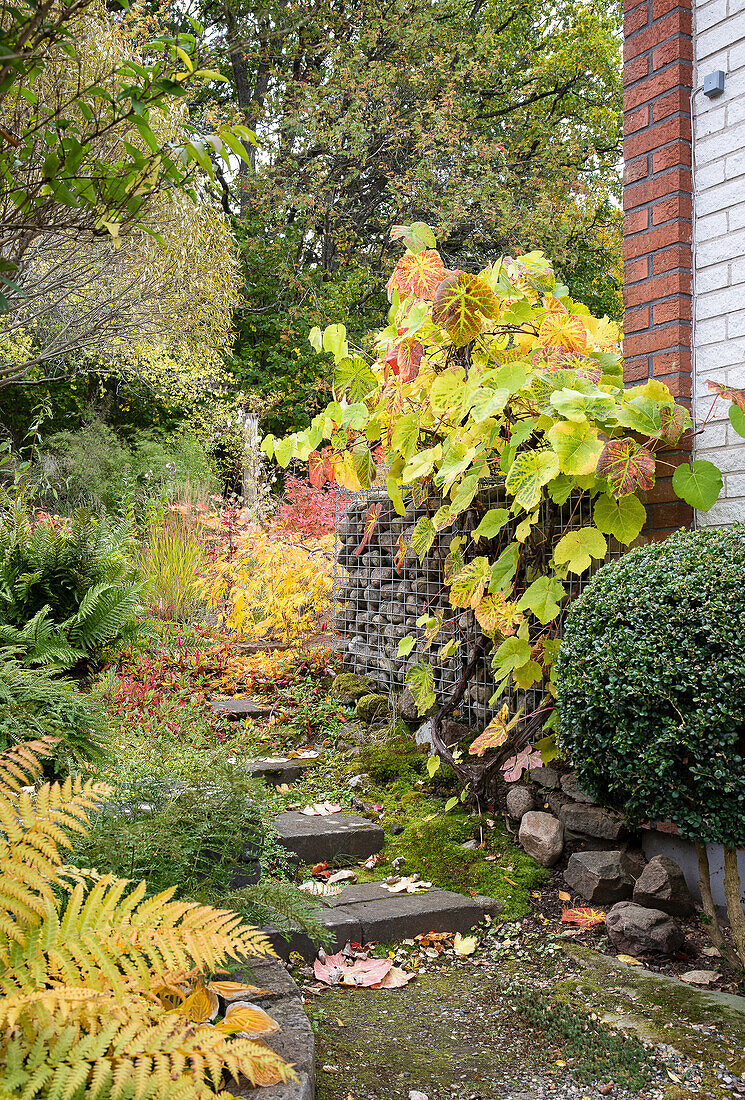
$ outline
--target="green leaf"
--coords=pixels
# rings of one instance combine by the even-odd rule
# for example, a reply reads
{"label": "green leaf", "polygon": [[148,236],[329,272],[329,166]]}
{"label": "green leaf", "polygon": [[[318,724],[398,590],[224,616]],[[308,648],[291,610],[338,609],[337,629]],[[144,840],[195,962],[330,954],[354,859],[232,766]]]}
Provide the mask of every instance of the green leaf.
{"label": "green leaf", "polygon": [[454,809],[459,803],[461,799],[457,796],[453,796],[447,800],[444,806],[444,812],[447,813]]}
{"label": "green leaf", "polygon": [[573,422],[581,422],[589,419],[602,420],[606,418],[612,409],[616,408],[616,400],[597,388],[595,393],[586,394],[570,388],[563,388],[552,392],[550,399],[550,403],[558,413]]}
{"label": "green leaf", "polygon": [[510,394],[515,393],[523,387],[527,381],[527,377],[524,366],[518,361],[507,364],[495,370],[494,374],[490,376],[490,381],[494,382],[498,388],[506,388]]}
{"label": "green leaf", "polygon": [[392,431],[391,444],[393,450],[399,452],[408,463],[417,448],[421,418],[420,412],[412,411],[399,416]]}
{"label": "green leaf", "polygon": [[662,431],[661,407],[654,399],[641,395],[623,403],[617,416],[618,423],[644,435],[651,436],[662,436]]}
{"label": "green leaf", "polygon": [[570,572],[580,575],[590,567],[593,558],[601,560],[605,558],[607,551],[607,541],[596,527],[586,527],[576,530],[571,530],[560,539],[554,549],[553,557],[556,565],[567,565]]}
{"label": "green leaf", "polygon": [[506,524],[509,518],[509,510],[505,508],[498,508],[494,509],[490,509],[484,516],[478,526],[473,532],[473,538],[477,541],[482,537],[489,539],[493,538]]}
{"label": "green leaf", "polygon": [[274,456],[276,460],[283,469],[287,467],[293,455],[293,441],[290,436],[280,440],[276,440],[274,446]]}
{"label": "green leaf", "polygon": [[493,593],[500,591],[504,591],[507,587],[511,587],[517,568],[519,557],[520,547],[514,542],[502,553],[492,565],[488,592]]}
{"label": "green leaf", "polygon": [[547,764],[558,757],[558,750],[555,734],[549,734],[536,742],[533,746],[533,750],[540,753],[543,764]]}
{"label": "green leaf", "polygon": [[[336,365],[334,372],[334,389],[340,391],[347,391],[352,402],[360,402],[375,388],[376,380],[374,373],[365,361],[358,356],[342,358]],[[317,332],[320,339],[320,330],[315,328],[312,332]]]}
{"label": "green leaf", "polygon": [[560,612],[559,602],[565,595],[565,591],[562,585],[556,580],[547,576],[541,576],[531,584],[517,604],[518,610],[530,610],[540,622],[544,625],[556,618]]}
{"label": "green leaf", "polygon": [[433,778],[441,766],[440,756],[432,755],[427,758],[426,768],[429,778]]}
{"label": "green leaf", "polygon": [[597,429],[587,422],[579,423],[559,422],[547,434],[552,446],[558,458],[561,471],[574,476],[594,473],[603,445],[598,436]]}
{"label": "green leaf", "polygon": [[333,355],[336,363],[340,363],[342,359],[347,358],[349,353],[348,345],[346,339],[346,329],[344,325],[340,324],[331,324],[324,330],[322,341],[323,349]]}
{"label": "green leaf", "polygon": [[422,715],[437,701],[434,689],[434,674],[431,666],[425,662],[418,662],[406,673],[405,682],[414,698],[419,714]]}
{"label": "green leaf", "polygon": [[611,535],[624,545],[628,545],[636,539],[644,526],[646,519],[646,509],[636,496],[630,495],[617,499],[602,494],[595,502],[593,516],[596,526],[601,532]]}
{"label": "green leaf", "polygon": [[389,476],[386,483],[386,487],[388,495],[391,500],[398,515],[402,516],[406,516],[406,509],[403,500],[399,483],[396,478]]}
{"label": "green leaf", "polygon": [[731,423],[734,429],[741,437],[745,438],[745,412],[735,404],[732,404],[729,409],[728,415]]}
{"label": "green leaf", "polygon": [[559,460],[553,450],[547,449],[529,451],[516,455],[505,480],[505,487],[515,500],[525,511],[532,511],[540,501],[543,487],[559,473]]}
{"label": "green leaf", "polygon": [[462,368],[454,370],[448,369],[437,375],[430,387],[428,396],[433,413],[438,417],[451,413],[457,413],[461,405],[465,383],[464,378],[464,372]]}
{"label": "green leaf", "polygon": [[677,495],[693,508],[703,511],[708,511],[717,500],[722,488],[723,481],[721,472],[714,464],[706,460],[694,460],[691,465],[683,463],[676,468],[673,474],[672,483],[673,489]]}
{"label": "green leaf", "polygon": [[414,647],[416,640],[414,636],[408,635],[400,640],[398,644],[397,653],[397,657],[404,657],[409,655]]}
{"label": "green leaf", "polygon": [[532,646],[529,640],[515,637],[509,637],[499,646],[494,655],[492,667],[495,673],[495,679],[500,679],[517,669],[527,664],[531,659]]}
{"label": "green leaf", "polygon": [[471,417],[475,423],[479,423],[486,419],[503,410],[510,396],[510,390],[506,388],[494,389],[480,388],[474,395],[471,401]]}
{"label": "green leaf", "polygon": [[430,518],[425,516],[419,519],[411,535],[411,547],[418,556],[421,565],[424,560],[436,537],[437,532],[434,523]]}

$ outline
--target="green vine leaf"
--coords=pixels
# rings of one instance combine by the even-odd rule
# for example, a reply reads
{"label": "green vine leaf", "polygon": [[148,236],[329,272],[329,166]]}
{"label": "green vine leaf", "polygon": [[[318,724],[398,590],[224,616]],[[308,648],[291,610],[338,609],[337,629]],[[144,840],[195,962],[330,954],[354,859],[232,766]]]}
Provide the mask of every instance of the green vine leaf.
{"label": "green vine leaf", "polygon": [[509,510],[505,508],[491,509],[484,515],[479,524],[473,532],[473,537],[476,542],[482,537],[488,539],[495,537],[508,521],[509,517]]}
{"label": "green vine leaf", "polygon": [[512,585],[519,559],[520,547],[514,543],[507,547],[492,565],[488,592],[493,593],[504,590]]}
{"label": "green vine leaf", "polygon": [[412,694],[419,714],[423,715],[436,701],[436,696],[434,688],[434,676],[432,667],[427,662],[418,662],[406,673],[405,682]]}
{"label": "green vine leaf", "polygon": [[745,412],[737,404],[732,404],[729,409],[728,416],[733,428],[741,437],[745,438]]}
{"label": "green vine leaf", "polygon": [[694,460],[691,464],[683,463],[675,469],[672,480],[673,489],[677,495],[693,508],[703,511],[708,511],[717,500],[722,488],[723,481],[721,472],[714,464],[706,460]]}
{"label": "green vine leaf", "polygon": [[560,612],[559,600],[563,599],[566,594],[564,589],[560,582],[548,576],[540,576],[527,589],[517,605],[519,610],[529,610],[544,626],[558,616]]}
{"label": "green vine leaf", "polygon": [[516,456],[505,479],[505,487],[519,505],[526,511],[532,511],[540,501],[542,488],[559,473],[559,460],[554,451],[546,448],[541,450],[524,452]]}
{"label": "green vine leaf", "polygon": [[414,636],[408,635],[400,640],[398,644],[397,653],[397,657],[404,657],[409,655],[414,647],[416,640]]}
{"label": "green vine leaf", "polygon": [[602,494],[596,501],[593,512],[594,523],[601,532],[611,535],[623,545],[628,545],[638,537],[646,521],[646,511],[642,503],[635,496],[630,495],[617,499]]}
{"label": "green vine leaf", "polygon": [[590,567],[593,558],[601,560],[605,558],[607,551],[607,540],[596,527],[585,527],[580,529],[570,531],[559,540],[554,549],[554,562],[558,565],[566,565],[571,572],[579,576]]}
{"label": "green vine leaf", "polygon": [[487,557],[477,557],[463,568],[453,579],[450,591],[450,602],[454,607],[475,608],[483,597],[488,583],[491,577],[491,564]]}
{"label": "green vine leaf", "polygon": [[560,422],[552,427],[547,434],[552,446],[558,457],[561,472],[576,476],[594,473],[603,445],[599,438],[597,429],[587,422],[581,423]]}
{"label": "green vine leaf", "polygon": [[437,530],[433,522],[430,518],[425,516],[420,518],[417,523],[411,536],[411,547],[417,555],[421,564],[433,544],[437,534]]}
{"label": "green vine leaf", "polygon": [[612,494],[616,497],[621,497],[638,490],[649,491],[655,484],[655,458],[651,451],[633,439],[628,437],[620,440],[612,440],[605,444],[597,463],[596,472],[597,476],[607,478]]}

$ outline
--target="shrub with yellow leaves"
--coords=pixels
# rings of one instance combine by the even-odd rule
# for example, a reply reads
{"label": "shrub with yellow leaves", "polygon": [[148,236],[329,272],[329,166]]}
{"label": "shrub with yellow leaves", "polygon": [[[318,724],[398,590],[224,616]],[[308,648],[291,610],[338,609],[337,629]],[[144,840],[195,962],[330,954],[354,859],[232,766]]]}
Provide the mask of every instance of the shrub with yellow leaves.
{"label": "shrub with yellow leaves", "polygon": [[294,1077],[291,1067],[257,1039],[278,1029],[275,1021],[245,998],[261,991],[232,982],[209,982],[204,978],[227,960],[273,953],[264,935],[242,924],[235,913],[173,899],[173,889],[147,899],[145,882],[130,890],[127,880],[64,866],[62,850],[70,847],[69,833],[86,833],[89,813],[110,794],[107,785],[79,779],[32,788],[41,773],[40,756],[50,753],[51,739],[43,739],[0,753],[0,1096],[106,1100],[209,1100],[221,1089],[226,1075],[247,1077],[253,1085],[273,1084]]}
{"label": "shrub with yellow leaves", "polygon": [[250,525],[239,535],[237,549],[224,548],[208,571],[203,592],[212,607],[220,610],[226,627],[248,637],[278,638],[288,641],[318,630],[329,604],[333,581],[333,536],[329,535],[318,539],[303,539],[291,534],[270,533],[255,525]]}

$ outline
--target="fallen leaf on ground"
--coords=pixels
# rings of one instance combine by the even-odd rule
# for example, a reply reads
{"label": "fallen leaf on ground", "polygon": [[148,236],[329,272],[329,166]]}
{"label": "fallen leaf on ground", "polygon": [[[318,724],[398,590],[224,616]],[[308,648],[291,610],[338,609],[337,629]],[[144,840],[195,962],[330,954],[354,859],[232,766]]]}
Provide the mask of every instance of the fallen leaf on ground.
{"label": "fallen leaf on ground", "polygon": [[372,987],[383,981],[393,966],[392,959],[357,959],[350,961],[340,952],[334,955],[327,955],[323,961],[317,959],[314,965],[314,973],[317,980],[331,986],[342,985],[365,987]]}
{"label": "fallen leaf on ground", "polygon": [[329,885],[329,883],[315,880],[311,880],[298,886],[299,890],[313,896],[321,896],[325,897],[338,895],[343,888],[339,885]]}
{"label": "fallen leaf on ground", "polygon": [[360,864],[360,866],[366,869],[371,870],[380,862],[385,860],[385,857],[380,853],[376,853]]}
{"label": "fallen leaf on ground", "polygon": [[518,883],[506,876],[504,876],[506,882],[507,882],[516,887],[518,886]]}
{"label": "fallen leaf on ground", "polygon": [[606,914],[603,910],[583,907],[584,908],[566,909],[563,910],[561,919],[563,923],[575,924],[584,929],[590,929],[605,922],[606,918]]}
{"label": "fallen leaf on ground", "polygon": [[417,976],[413,973],[404,971],[401,967],[392,966],[388,973],[381,982],[375,984],[370,988],[379,989],[394,989],[403,987]]}
{"label": "fallen leaf on ground", "polygon": [[531,891],[531,897],[533,897],[539,899],[543,896],[542,895],[541,891],[536,890],[532,890],[534,891]]}
{"label": "fallen leaf on ground", "polygon": [[721,952],[717,947],[713,946],[708,946],[701,949],[701,954],[707,957],[717,958],[721,956]]}
{"label": "fallen leaf on ground", "polygon": [[638,958],[629,955],[623,954],[619,954],[615,957],[618,961],[630,966],[641,966],[642,964]]}
{"label": "fallen leaf on ground", "polygon": [[328,801],[303,807],[299,812],[306,816],[328,816],[336,813],[341,812],[341,806]]}
{"label": "fallen leaf on ground", "polygon": [[228,1035],[248,1035],[253,1038],[263,1035],[267,1035],[281,1030],[280,1025],[262,1009],[256,1005],[246,1001],[233,1004],[228,1007],[224,1020],[216,1025],[216,1029]]}
{"label": "fallen leaf on ground", "polygon": [[464,937],[457,933],[454,939],[453,946],[456,956],[463,957],[473,954],[478,945],[478,938],[474,936]]}
{"label": "fallen leaf on ground", "polygon": [[425,891],[431,888],[432,882],[425,882],[419,879],[418,874],[406,877],[394,876],[381,884],[385,889],[394,894],[411,893],[411,894]]}
{"label": "fallen leaf on ground", "polygon": [[323,861],[318,863],[311,868],[311,875],[316,876],[323,872],[328,870],[328,863],[325,861]]}
{"label": "fallen leaf on ground", "polygon": [[558,891],[558,898],[562,901],[571,901],[571,893],[564,891]]}
{"label": "fallen leaf on ground", "polygon": [[269,993],[269,990],[253,985],[246,985],[241,983],[230,981],[211,981],[207,987],[209,991],[216,993],[225,1000],[230,1001],[247,996],[255,996]]}
{"label": "fallen leaf on ground", "polygon": [[345,882],[357,882],[357,875],[353,870],[345,869],[336,872],[327,879],[328,885]]}

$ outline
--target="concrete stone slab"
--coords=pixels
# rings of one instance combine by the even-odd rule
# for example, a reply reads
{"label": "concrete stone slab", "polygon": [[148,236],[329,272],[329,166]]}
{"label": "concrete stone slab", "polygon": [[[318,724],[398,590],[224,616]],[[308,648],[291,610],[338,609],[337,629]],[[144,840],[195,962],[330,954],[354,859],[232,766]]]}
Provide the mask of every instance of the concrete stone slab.
{"label": "concrete stone slab", "polygon": [[231,698],[227,699],[210,699],[210,707],[215,715],[226,717],[231,720],[242,720],[248,718],[258,718],[270,716],[273,708],[264,704],[260,704],[249,698]]}
{"label": "concrete stone slab", "polygon": [[342,906],[343,911],[356,919],[361,926],[363,942],[376,941],[380,942],[397,941],[431,931],[466,932],[483,919],[483,908],[469,897],[436,888],[432,888],[422,893],[397,895],[386,892],[387,898],[364,901]]}
{"label": "concrete stone slab", "polygon": [[314,761],[304,761],[292,758],[268,757],[251,759],[246,762],[247,769],[253,777],[274,785],[289,784],[293,783],[303,775],[307,768],[311,766]]}
{"label": "concrete stone slab", "polygon": [[[301,927],[294,922],[288,934],[272,926],[261,929],[268,937],[279,957],[287,960],[291,953],[299,953],[307,962],[315,959],[319,945],[313,941]],[[326,911],[323,915],[322,922],[331,933],[331,939],[326,949],[330,954],[340,950],[349,942],[362,943],[362,929],[355,916],[343,909],[338,911]]]}
{"label": "concrete stone slab", "polygon": [[381,850],[384,843],[384,834],[381,826],[357,815],[339,813],[326,816],[306,816],[297,811],[289,811],[278,815],[274,822],[282,845],[299,856],[304,862],[312,864],[325,860],[340,860],[346,858],[351,862],[358,862]]}
{"label": "concrete stone slab", "polygon": [[270,1014],[281,1026],[282,1031],[267,1037],[264,1041],[288,1062],[293,1063],[299,1080],[268,1087],[254,1088],[243,1078],[237,1086],[231,1081],[229,1090],[233,1095],[254,1100],[313,1100],[315,1093],[315,1042],[311,1026],[302,1006],[300,991],[292,978],[277,960],[257,959],[252,961],[244,972],[235,976],[235,980],[242,980],[267,988],[270,992],[265,996],[254,995],[251,1000]]}

